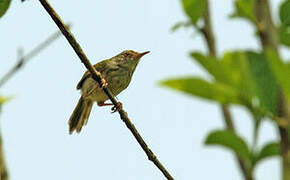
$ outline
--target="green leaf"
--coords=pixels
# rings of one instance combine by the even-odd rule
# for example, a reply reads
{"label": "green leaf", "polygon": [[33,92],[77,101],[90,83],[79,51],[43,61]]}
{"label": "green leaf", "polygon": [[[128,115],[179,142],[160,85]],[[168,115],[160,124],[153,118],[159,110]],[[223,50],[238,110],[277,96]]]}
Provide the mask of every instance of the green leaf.
{"label": "green leaf", "polygon": [[215,82],[216,83],[211,83],[202,79],[194,77],[186,77],[182,78],[178,78],[165,80],[161,82],[160,81],[160,85],[191,95],[210,100],[216,101],[223,104],[227,104],[231,103],[236,104],[240,104],[239,98],[235,90],[233,89],[229,86],[221,83]]}
{"label": "green leaf", "polygon": [[272,143],[268,143],[264,146],[263,147],[255,156],[254,165],[255,165],[262,160],[267,159],[265,158],[269,158],[271,157],[280,155],[280,146],[278,142],[270,142]]}
{"label": "green leaf", "polygon": [[182,0],[183,7],[186,13],[189,17],[195,26],[199,19],[203,17],[206,7],[206,0]]}
{"label": "green leaf", "polygon": [[226,65],[230,71],[231,77],[233,79],[233,83],[232,86],[238,91],[240,95],[242,100],[247,104],[251,103],[252,101],[256,96],[256,85],[251,75],[250,69],[246,54],[243,52],[227,52],[229,53],[225,53],[222,59],[222,63]]}
{"label": "green leaf", "polygon": [[[250,105],[258,109],[261,114],[276,115],[277,111],[278,101],[278,83],[276,78],[270,67],[271,64],[268,62],[268,58],[263,54],[252,52],[236,52],[226,53],[223,58],[222,62],[230,67],[232,76],[234,80],[233,87],[239,91],[240,97],[246,105]],[[285,78],[290,76],[284,76]]]}
{"label": "green leaf", "polygon": [[178,30],[182,27],[186,28],[192,26],[191,22],[178,22],[174,25],[173,26],[171,29],[172,32],[174,32]]}
{"label": "green leaf", "polygon": [[279,41],[282,44],[286,46],[290,47],[290,26],[281,25],[278,29]]}
{"label": "green leaf", "polygon": [[267,60],[269,64],[271,69],[275,76],[277,80],[279,85],[282,89],[285,95],[289,101],[290,103],[290,79],[289,81],[290,73],[290,68],[289,64],[283,62],[280,58],[278,54],[272,50],[271,51],[270,49],[266,51]]}
{"label": "green leaf", "polygon": [[236,0],[234,6],[235,4],[235,12],[229,17],[236,18],[244,18],[250,20],[250,21],[255,23],[256,19],[255,21],[254,8],[254,0]]}
{"label": "green leaf", "polygon": [[210,56],[206,56],[202,54],[197,52],[194,52],[190,54],[198,63],[214,77],[217,81],[227,84],[231,84],[233,80],[232,81],[230,69],[226,66],[220,61],[215,58]]}
{"label": "green leaf", "polygon": [[241,158],[250,162],[251,156],[251,154],[246,142],[240,137],[231,131],[229,130],[215,130],[208,134],[208,135],[205,142],[206,145],[219,145],[231,150],[235,153]]}
{"label": "green leaf", "polygon": [[1,96],[0,97],[0,104],[3,104],[7,101],[6,98],[5,98]]}
{"label": "green leaf", "polygon": [[256,94],[259,99],[262,110],[273,113],[273,115],[277,115],[278,99],[278,85],[273,73],[270,68],[266,57],[262,54],[260,54],[252,52],[247,52],[246,54],[247,56],[251,74],[254,81],[256,85]]}
{"label": "green leaf", "polygon": [[[276,115],[277,111],[278,102],[278,84],[273,72],[270,68],[265,55],[248,51],[250,52],[232,52],[226,53],[223,57],[221,61],[219,61],[214,58],[209,56],[205,56],[199,53],[193,53],[191,54],[195,59],[200,64],[213,76],[218,83],[226,84],[229,87],[236,93],[235,97],[239,97],[240,103],[248,106],[258,108],[261,114]],[[288,80],[289,74],[283,74],[284,81]],[[285,86],[290,83],[289,81],[284,83],[284,87]]]}
{"label": "green leaf", "polygon": [[279,13],[280,17],[281,24],[278,29],[279,31],[279,37],[280,43],[284,45],[289,47],[290,45],[290,11],[290,0],[286,0],[281,4]]}
{"label": "green leaf", "polygon": [[9,7],[11,2],[11,0],[0,0],[0,18],[5,14]]}
{"label": "green leaf", "polygon": [[279,13],[280,17],[280,19],[283,25],[287,26],[290,25],[290,1],[288,0],[286,0],[281,4]]}
{"label": "green leaf", "polygon": [[4,104],[10,100],[11,98],[12,100],[12,96],[6,97],[4,97],[0,95],[0,112],[1,114],[3,104]]}

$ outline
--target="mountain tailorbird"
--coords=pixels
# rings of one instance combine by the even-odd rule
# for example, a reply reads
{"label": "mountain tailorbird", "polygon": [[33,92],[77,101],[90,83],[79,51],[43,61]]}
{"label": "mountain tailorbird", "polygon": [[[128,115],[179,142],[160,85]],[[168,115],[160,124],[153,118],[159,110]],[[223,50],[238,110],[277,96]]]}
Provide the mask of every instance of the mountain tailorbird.
{"label": "mountain tailorbird", "polygon": [[[114,96],[116,96],[120,93],[127,88],[131,80],[133,74],[138,64],[141,57],[150,52],[148,51],[140,53],[130,50],[126,50],[115,56],[109,59],[100,62],[94,65],[96,70],[101,73],[102,77],[103,85],[107,87]],[[75,130],[78,134],[84,125],[86,125],[94,102],[98,102],[96,103],[100,106],[114,105],[110,103],[105,103],[105,101],[109,99],[100,86],[92,77],[89,71],[86,71],[83,76],[77,85],[77,89],[81,89],[81,96],[69,120],[69,131],[71,135]],[[114,107],[115,109],[119,107]]]}

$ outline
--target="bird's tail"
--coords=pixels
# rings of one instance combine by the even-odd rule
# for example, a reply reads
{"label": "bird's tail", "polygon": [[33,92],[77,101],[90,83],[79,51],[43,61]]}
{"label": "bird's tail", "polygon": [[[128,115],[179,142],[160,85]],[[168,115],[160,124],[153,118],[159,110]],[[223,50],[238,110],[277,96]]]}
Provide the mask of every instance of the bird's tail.
{"label": "bird's tail", "polygon": [[83,126],[87,124],[88,119],[93,105],[93,101],[89,100],[90,99],[85,99],[82,97],[81,97],[78,102],[78,103],[73,112],[69,120],[69,132],[70,134],[74,132],[72,131],[76,131],[78,133],[80,132]]}

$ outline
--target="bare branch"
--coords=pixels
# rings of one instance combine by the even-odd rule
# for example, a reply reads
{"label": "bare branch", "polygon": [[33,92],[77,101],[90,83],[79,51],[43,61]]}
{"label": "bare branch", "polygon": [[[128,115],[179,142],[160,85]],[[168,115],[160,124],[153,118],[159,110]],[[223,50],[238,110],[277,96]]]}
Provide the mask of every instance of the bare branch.
{"label": "bare branch", "polygon": [[[21,55],[19,58],[19,59],[15,65],[0,79],[0,87],[4,85],[8,80],[30,60],[44,49],[47,47],[61,35],[61,33],[62,32],[58,31],[56,32],[50,36],[44,41],[31,51],[26,55],[24,56]],[[66,25],[68,26],[69,29],[70,27],[70,25]]]}
{"label": "bare branch", "polygon": [[[94,68],[76,40],[73,35],[69,30],[69,29],[65,27],[62,21],[58,15],[51,6],[46,0],[39,0],[42,5],[54,21],[68,41],[82,62],[92,75],[92,76],[100,85],[102,88],[102,78],[100,73]],[[164,175],[167,179],[173,180],[173,178],[157,158],[151,150],[150,150],[145,142],[138,132],[134,125],[133,125],[128,117],[127,113],[122,109],[124,108],[119,108],[118,111],[120,115],[120,117],[132,133],[140,145],[147,155],[149,160],[153,162]],[[116,107],[117,107],[119,103],[111,93],[105,86],[103,89],[106,94],[114,105]]]}

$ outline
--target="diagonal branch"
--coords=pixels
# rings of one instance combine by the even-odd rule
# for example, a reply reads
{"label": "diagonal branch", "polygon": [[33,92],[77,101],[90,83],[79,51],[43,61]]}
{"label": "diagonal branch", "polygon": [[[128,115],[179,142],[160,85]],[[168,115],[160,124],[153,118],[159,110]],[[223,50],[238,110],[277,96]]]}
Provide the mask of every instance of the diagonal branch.
{"label": "diagonal branch", "polygon": [[[96,80],[102,87],[102,79],[101,75],[92,65],[89,60],[72,34],[69,30],[68,27],[67,29],[58,15],[51,6],[46,0],[39,0],[42,5],[54,21],[68,41],[82,62],[92,75],[93,79]],[[119,108],[118,111],[120,115],[120,117],[129,129],[145,152],[148,157],[149,160],[153,162],[164,175],[167,179],[172,180],[173,180],[173,178],[166,169],[157,158],[151,150],[150,150],[145,142],[135,127],[131,122],[127,114],[123,109],[124,108]],[[105,86],[103,89],[106,94],[114,105],[116,107],[117,107],[119,103],[111,93]]]}
{"label": "diagonal branch", "polygon": [[[206,2],[206,10],[204,16],[204,27],[201,29],[200,29],[205,39],[208,49],[209,55],[215,57],[217,56],[216,51],[216,47],[215,38],[213,33],[212,28],[210,13],[209,4],[208,0]],[[235,129],[233,120],[228,107],[224,105],[221,105],[221,109],[223,114],[225,124],[228,129],[234,132],[236,131]],[[244,177],[247,180],[254,180],[250,171],[247,167],[245,163],[242,159],[237,156],[236,157],[237,161]]]}
{"label": "diagonal branch", "polygon": [[[30,60],[40,52],[47,47],[61,35],[61,33],[62,32],[58,31],[56,32],[50,36],[44,41],[36,47],[26,55],[24,56],[20,56],[19,59],[15,65],[0,79],[0,87],[2,86],[18,71]],[[69,29],[71,25],[67,25],[67,26]]]}

